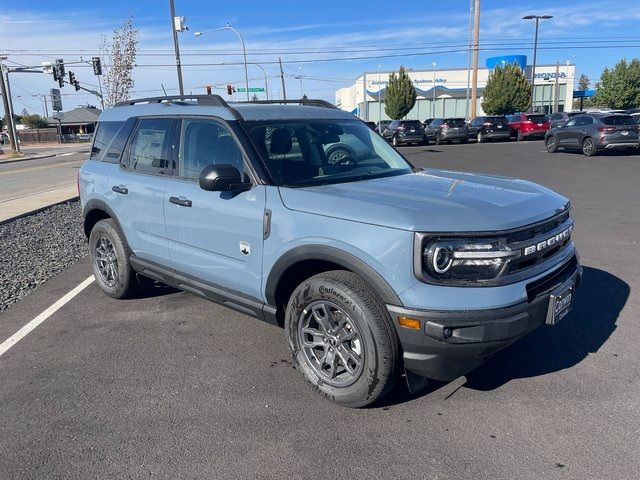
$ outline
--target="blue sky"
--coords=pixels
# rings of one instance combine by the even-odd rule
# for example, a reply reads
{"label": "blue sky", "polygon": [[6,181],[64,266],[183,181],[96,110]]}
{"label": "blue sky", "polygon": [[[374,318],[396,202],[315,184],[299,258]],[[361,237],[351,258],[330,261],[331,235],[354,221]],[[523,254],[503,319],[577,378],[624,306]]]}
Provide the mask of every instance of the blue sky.
{"label": "blue sky", "polygon": [[[229,2],[176,0],[176,15],[186,16],[190,30],[179,35],[183,55],[185,91],[202,94],[206,83],[214,84],[221,95],[226,83],[243,84],[242,56],[238,39],[229,31],[216,32],[196,39],[192,33],[221,26],[229,22],[244,34],[250,62],[260,63],[267,70],[272,94],[279,96],[281,92],[277,58],[283,58],[288,97],[299,96],[301,88],[310,97],[333,100],[335,89],[350,85],[362,71],[392,70],[403,64],[413,69],[430,68],[434,60],[440,68],[466,67],[469,1],[395,3],[376,1],[271,2],[250,0]],[[134,97],[161,95],[161,83],[169,93],[176,93],[177,83],[173,56],[168,1],[135,1],[82,2],[66,0],[29,1],[19,8],[4,0],[0,13],[0,52],[9,55],[8,65],[34,65],[60,58],[70,61],[89,59],[99,51],[102,35],[110,36],[131,9],[140,32],[140,49],[135,72]],[[532,57],[533,23],[521,20],[522,16],[533,13],[554,15],[554,19],[541,23],[538,63],[570,62],[576,63],[577,75],[585,73],[595,82],[604,68],[624,57],[640,56],[640,33],[635,33],[640,20],[640,2],[636,0],[578,0],[550,1],[482,0],[480,65],[487,56],[522,53]],[[16,111],[43,112],[42,99],[36,96],[47,93],[55,85],[50,75],[12,74],[12,91]],[[62,91],[65,110],[89,102],[97,105],[97,99],[66,86]],[[91,69],[77,67],[75,76],[83,85],[98,85]],[[249,74],[251,86],[264,86],[264,78],[258,67],[250,66]]]}

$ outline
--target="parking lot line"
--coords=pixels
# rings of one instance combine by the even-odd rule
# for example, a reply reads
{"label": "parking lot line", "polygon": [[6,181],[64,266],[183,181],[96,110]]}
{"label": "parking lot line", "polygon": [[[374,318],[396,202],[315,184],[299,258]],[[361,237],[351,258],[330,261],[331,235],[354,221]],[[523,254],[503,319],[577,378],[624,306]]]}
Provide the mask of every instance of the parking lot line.
{"label": "parking lot line", "polygon": [[0,357],[5,353],[14,345],[27,335],[77,295],[94,281],[94,276],[90,276],[69,292],[25,325],[0,345]]}

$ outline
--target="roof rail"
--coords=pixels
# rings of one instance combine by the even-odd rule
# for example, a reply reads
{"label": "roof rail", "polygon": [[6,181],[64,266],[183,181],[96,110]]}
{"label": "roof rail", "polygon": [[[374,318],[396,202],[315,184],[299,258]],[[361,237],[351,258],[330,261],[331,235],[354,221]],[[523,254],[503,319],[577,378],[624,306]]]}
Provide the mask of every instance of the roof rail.
{"label": "roof rail", "polygon": [[116,103],[114,107],[128,106],[145,103],[149,104],[154,103],[172,102],[192,100],[196,100],[198,105],[203,105],[228,107],[227,103],[220,95],[175,95],[171,96],[167,96],[151,97],[124,101]]}
{"label": "roof rail", "polygon": [[293,104],[311,106],[321,107],[326,108],[337,109],[338,107],[328,101],[316,99],[306,99],[301,99],[275,100],[264,100],[246,101],[232,102],[238,104]]}

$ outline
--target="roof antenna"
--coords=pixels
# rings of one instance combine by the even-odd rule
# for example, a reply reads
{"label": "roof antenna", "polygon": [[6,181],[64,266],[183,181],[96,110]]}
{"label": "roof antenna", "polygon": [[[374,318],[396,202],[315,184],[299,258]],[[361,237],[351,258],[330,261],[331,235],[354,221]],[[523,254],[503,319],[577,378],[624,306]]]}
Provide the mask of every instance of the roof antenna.
{"label": "roof antenna", "polygon": [[163,90],[165,98],[166,97],[168,97],[167,93],[163,84],[161,82],[162,91]]}

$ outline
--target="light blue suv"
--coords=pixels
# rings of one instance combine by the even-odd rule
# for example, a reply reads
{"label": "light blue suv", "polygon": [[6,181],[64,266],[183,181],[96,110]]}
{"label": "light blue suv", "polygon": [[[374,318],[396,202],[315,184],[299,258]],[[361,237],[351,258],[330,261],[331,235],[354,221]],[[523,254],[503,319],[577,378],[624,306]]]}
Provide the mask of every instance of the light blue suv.
{"label": "light blue suv", "polygon": [[[109,297],[131,297],[146,277],[154,279],[252,316],[283,326],[297,368],[312,387],[340,404],[357,408],[385,396],[401,373],[412,390],[429,378],[447,381],[464,374],[538,326],[557,322],[568,313],[582,273],[571,237],[573,225],[567,198],[531,182],[492,176],[415,168],[371,129],[350,114],[321,101],[226,103],[220,96],[210,96],[148,98],[121,104],[102,112],[90,156],[78,176],[92,267],[98,284]],[[346,154],[331,155],[338,144]]]}

